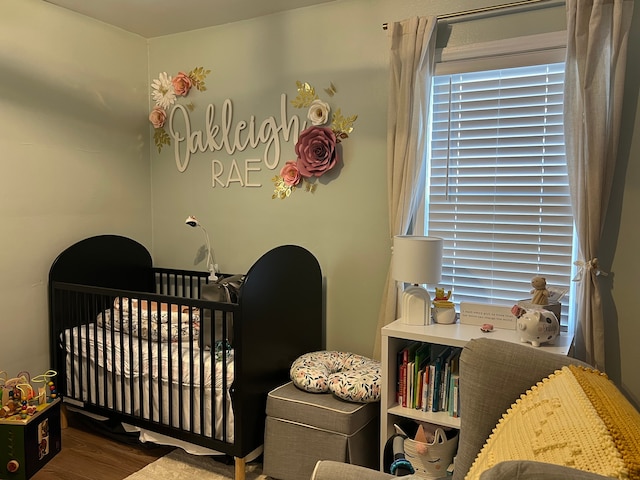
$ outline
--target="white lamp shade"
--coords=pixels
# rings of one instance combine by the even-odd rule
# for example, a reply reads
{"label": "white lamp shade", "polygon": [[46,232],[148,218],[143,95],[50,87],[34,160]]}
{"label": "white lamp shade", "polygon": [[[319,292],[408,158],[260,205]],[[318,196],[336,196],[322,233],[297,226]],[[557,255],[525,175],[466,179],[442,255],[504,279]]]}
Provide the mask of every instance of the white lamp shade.
{"label": "white lamp shade", "polygon": [[392,265],[392,275],[395,280],[402,282],[414,284],[438,284],[441,280],[442,259],[443,251],[443,238],[428,236],[416,236],[404,235],[394,237],[393,242]]}

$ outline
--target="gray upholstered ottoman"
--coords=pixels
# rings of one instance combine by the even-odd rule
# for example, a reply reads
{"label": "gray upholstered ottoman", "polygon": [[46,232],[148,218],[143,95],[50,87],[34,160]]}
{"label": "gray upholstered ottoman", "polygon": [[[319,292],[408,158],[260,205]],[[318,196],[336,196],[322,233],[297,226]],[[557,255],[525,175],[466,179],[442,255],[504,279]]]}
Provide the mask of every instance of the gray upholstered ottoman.
{"label": "gray upholstered ottoman", "polygon": [[350,463],[377,469],[379,465],[379,403],[352,403],[341,400],[330,394],[318,394],[305,392],[288,383],[271,391],[267,396],[263,468],[263,474],[281,480],[309,480],[317,460],[332,460]]}

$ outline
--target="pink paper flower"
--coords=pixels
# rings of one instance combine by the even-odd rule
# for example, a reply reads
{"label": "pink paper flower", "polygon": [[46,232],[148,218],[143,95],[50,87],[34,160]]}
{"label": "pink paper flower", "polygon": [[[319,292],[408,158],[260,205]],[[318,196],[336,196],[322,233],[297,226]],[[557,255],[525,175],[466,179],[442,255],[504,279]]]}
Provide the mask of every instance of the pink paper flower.
{"label": "pink paper flower", "polygon": [[188,94],[192,86],[192,80],[188,75],[183,72],[179,72],[172,80],[173,87],[176,95],[185,96]]}
{"label": "pink paper flower", "polygon": [[149,116],[149,119],[155,129],[163,127],[166,120],[166,111],[161,107],[158,106],[154,107]]}
{"label": "pink paper flower", "polygon": [[324,127],[312,126],[301,132],[298,141],[295,146],[295,151],[298,157],[298,169],[301,175],[305,177],[309,177],[314,176],[319,177],[334,167],[339,159],[339,157],[336,147],[337,138],[335,134],[330,128]]}
{"label": "pink paper flower", "polygon": [[288,161],[280,171],[280,175],[283,179],[284,183],[289,186],[294,186],[301,182],[302,178],[299,171],[296,161]]}

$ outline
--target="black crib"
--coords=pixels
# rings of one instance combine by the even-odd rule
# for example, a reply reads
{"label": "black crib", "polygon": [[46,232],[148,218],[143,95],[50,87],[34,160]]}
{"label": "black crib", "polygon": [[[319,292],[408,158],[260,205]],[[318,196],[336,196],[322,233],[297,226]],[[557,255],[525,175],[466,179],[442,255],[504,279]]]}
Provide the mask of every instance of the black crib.
{"label": "black crib", "polygon": [[316,258],[304,248],[292,245],[279,246],[266,253],[252,265],[231,302],[202,300],[202,294],[208,283],[208,273],[153,267],[151,256],[145,247],[132,239],[115,235],[101,235],[80,241],[63,251],[52,264],[49,277],[50,340],[52,368],[58,372],[57,387],[64,401],[90,412],[174,438],[209,448],[236,457],[236,479],[244,479],[245,457],[263,444],[266,396],[270,390],[288,381],[289,366],[299,355],[324,348],[322,274]]}

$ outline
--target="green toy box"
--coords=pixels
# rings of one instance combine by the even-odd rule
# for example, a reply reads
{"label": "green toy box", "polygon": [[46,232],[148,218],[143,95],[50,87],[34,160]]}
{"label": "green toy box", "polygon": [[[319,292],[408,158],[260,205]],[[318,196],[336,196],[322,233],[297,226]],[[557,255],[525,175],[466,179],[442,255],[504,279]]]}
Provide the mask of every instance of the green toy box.
{"label": "green toy box", "polygon": [[0,480],[28,480],[61,450],[60,398],[49,403],[39,406],[36,412],[24,419],[19,416],[0,418]]}

